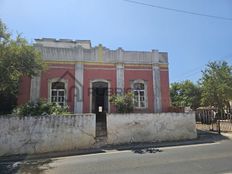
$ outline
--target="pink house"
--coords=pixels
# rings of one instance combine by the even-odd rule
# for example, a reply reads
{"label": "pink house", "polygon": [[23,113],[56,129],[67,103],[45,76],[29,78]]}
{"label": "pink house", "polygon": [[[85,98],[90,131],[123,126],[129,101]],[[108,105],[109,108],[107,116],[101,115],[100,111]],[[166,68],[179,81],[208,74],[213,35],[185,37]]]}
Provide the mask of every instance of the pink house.
{"label": "pink house", "polygon": [[40,51],[44,61],[48,64],[48,68],[38,76],[31,78],[25,77],[21,80],[20,91],[18,98],[19,105],[29,101],[35,101],[40,98],[44,98],[52,102],[56,102],[62,105],[68,105],[71,113],[87,113],[91,112],[96,113],[99,108],[108,113],[116,111],[109,101],[109,95],[115,92],[119,93],[128,91],[132,91],[134,95],[135,112],[146,112],[150,113],[157,112],[167,112],[170,106],[169,87],[168,54],[165,52],[160,52],[156,50],[149,51],[126,51],[121,48],[115,50],[111,50],[100,45],[92,48],[90,40],[74,40],[60,39],[60,40],[44,38],[35,40],[34,47]]}

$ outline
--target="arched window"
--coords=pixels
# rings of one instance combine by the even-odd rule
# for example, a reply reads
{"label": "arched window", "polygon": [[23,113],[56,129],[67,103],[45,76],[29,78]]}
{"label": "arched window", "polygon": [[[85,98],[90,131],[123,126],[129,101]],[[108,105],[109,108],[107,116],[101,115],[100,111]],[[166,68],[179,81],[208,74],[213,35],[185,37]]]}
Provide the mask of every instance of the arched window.
{"label": "arched window", "polygon": [[145,83],[143,82],[134,82],[133,85],[134,102],[134,106],[137,108],[145,108],[147,104],[146,103],[146,90]]}
{"label": "arched window", "polygon": [[51,102],[53,102],[57,103],[62,106],[66,105],[65,104],[65,83],[63,82],[52,82],[51,85]]}

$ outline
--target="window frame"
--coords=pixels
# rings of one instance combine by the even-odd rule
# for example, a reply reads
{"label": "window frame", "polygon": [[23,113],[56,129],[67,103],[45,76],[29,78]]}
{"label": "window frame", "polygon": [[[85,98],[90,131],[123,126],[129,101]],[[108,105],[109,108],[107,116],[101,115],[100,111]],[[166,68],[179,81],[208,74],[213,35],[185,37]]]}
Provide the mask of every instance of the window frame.
{"label": "window frame", "polygon": [[[67,104],[67,95],[68,97],[67,87],[68,83],[67,80],[54,78],[53,79],[49,79],[48,84],[48,101],[52,103],[58,103],[56,104],[62,103],[58,101],[54,102],[52,100],[52,92],[55,91],[57,92],[57,100],[59,99],[58,92],[64,91],[64,97],[63,106],[66,106]],[[64,83],[64,89],[52,89],[52,84],[56,82],[59,82]]]}
{"label": "window frame", "polygon": [[[131,84],[131,88],[134,96],[134,94],[137,90],[138,96],[138,106],[134,106],[136,105],[133,106],[137,109],[146,109],[148,107],[147,92],[147,82],[145,80],[140,79],[136,80],[133,80]],[[139,83],[144,85],[144,89],[141,90],[137,89],[134,88],[135,84],[138,84]],[[144,100],[142,101],[141,98],[140,93],[142,92],[144,93],[143,98],[144,96]],[[133,97],[133,103],[135,103],[135,97]],[[141,106],[141,102],[142,102],[144,102],[144,106]]]}

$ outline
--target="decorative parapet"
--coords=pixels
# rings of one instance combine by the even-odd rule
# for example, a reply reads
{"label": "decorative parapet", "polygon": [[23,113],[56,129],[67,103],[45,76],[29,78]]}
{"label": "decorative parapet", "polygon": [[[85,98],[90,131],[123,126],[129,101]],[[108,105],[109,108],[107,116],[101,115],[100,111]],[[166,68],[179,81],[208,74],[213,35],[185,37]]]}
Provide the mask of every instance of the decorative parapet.
{"label": "decorative parapet", "polygon": [[79,46],[81,46],[86,49],[90,49],[91,48],[91,44],[90,40],[77,40],[65,39],[61,39],[57,40],[52,38],[44,38],[40,39],[35,39],[37,45],[40,45],[45,47],[49,47],[66,48],[73,48]]}
{"label": "decorative parapet", "polygon": [[35,39],[36,43],[34,45],[42,54],[44,60],[49,61],[71,61],[90,62],[111,63],[116,64],[120,63],[125,64],[168,64],[168,54],[165,52],[160,52],[157,50],[152,50],[151,52],[147,51],[126,51],[119,47],[117,50],[111,50],[101,45],[95,47],[91,47],[90,41],[86,40],[69,40],[63,39],[59,40],[53,39]]}

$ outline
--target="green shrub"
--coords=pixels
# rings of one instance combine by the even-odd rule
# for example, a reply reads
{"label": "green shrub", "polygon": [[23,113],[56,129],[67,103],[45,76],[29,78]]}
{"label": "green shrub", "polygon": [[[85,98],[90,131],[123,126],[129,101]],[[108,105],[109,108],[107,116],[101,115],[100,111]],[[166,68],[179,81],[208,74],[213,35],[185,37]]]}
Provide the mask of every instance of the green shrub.
{"label": "green shrub", "polygon": [[54,115],[67,114],[68,112],[68,107],[66,106],[63,107],[56,103],[47,102],[46,100],[40,100],[37,102],[29,102],[14,109],[13,114],[15,114],[21,116],[31,116],[48,115]]}
{"label": "green shrub", "polygon": [[115,104],[116,110],[116,112],[121,113],[129,113],[133,112],[134,105],[133,104],[133,95],[132,93],[128,93],[124,95],[114,95],[110,97],[110,101],[114,106]]}

